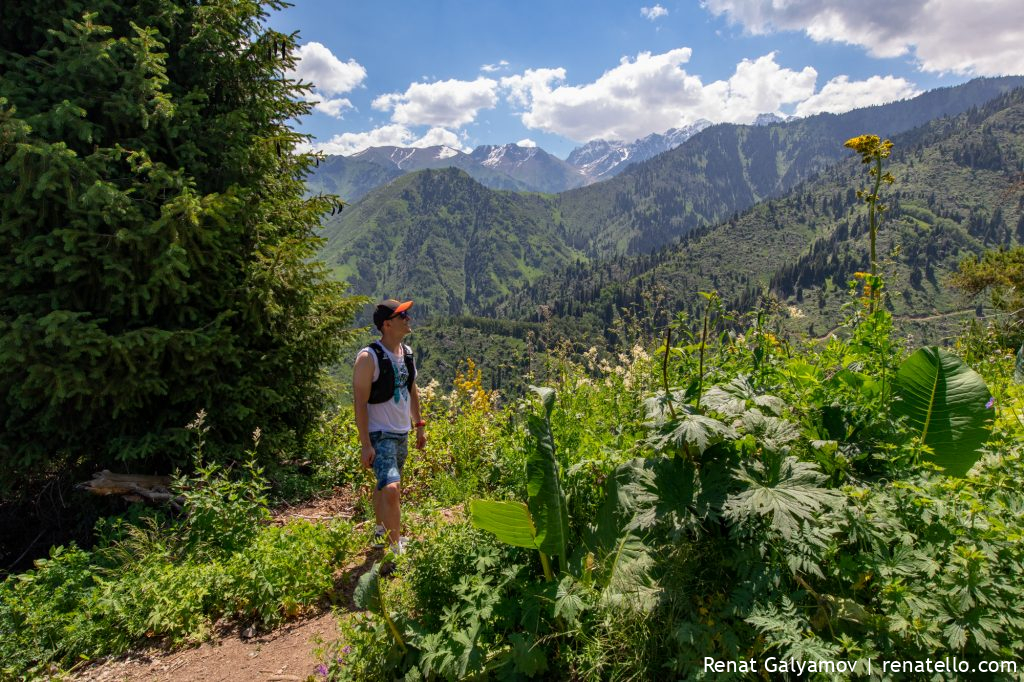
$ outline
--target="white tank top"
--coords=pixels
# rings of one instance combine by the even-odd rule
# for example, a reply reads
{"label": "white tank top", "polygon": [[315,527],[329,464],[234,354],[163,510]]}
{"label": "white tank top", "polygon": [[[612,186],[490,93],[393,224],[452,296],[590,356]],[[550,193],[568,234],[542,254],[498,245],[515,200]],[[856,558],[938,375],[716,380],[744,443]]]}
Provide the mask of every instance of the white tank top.
{"label": "white tank top", "polygon": [[[376,343],[391,362],[395,372],[396,382],[400,386],[394,390],[394,397],[382,403],[367,405],[369,421],[368,426],[369,432],[380,431],[387,431],[399,433],[408,433],[411,429],[411,408],[409,392],[405,382],[408,376],[408,370],[405,364],[405,344],[400,344],[398,356],[393,354],[382,344]],[[372,381],[377,382],[380,372],[376,353],[369,347],[364,347],[357,355],[368,352],[374,364],[374,370]]]}

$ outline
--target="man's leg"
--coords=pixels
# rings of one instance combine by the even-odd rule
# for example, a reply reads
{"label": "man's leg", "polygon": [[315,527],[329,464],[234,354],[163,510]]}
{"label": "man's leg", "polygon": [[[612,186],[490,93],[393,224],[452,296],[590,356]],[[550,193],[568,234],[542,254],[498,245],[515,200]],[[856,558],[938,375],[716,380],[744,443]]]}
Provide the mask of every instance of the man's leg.
{"label": "man's leg", "polygon": [[396,482],[388,484],[381,490],[375,491],[375,509],[379,523],[384,526],[389,535],[391,546],[399,542],[401,527],[400,498],[400,484]]}
{"label": "man's leg", "polygon": [[382,434],[374,444],[376,452],[374,466],[377,482],[373,495],[374,509],[378,524],[384,526],[392,547],[400,547],[401,524],[400,509],[400,485],[401,473],[407,453],[407,436],[403,434]]}

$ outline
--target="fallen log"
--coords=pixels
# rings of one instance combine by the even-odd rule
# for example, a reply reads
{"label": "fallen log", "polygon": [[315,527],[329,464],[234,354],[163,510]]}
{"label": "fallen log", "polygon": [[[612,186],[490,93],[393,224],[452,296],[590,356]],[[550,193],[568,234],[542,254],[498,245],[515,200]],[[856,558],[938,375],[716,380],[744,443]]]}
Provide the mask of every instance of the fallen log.
{"label": "fallen log", "polygon": [[122,495],[129,499],[140,498],[156,503],[168,503],[177,511],[181,511],[184,500],[182,496],[173,494],[170,490],[171,478],[167,476],[160,476],[121,474],[116,474],[106,470],[94,474],[94,478],[89,481],[78,484],[75,488],[99,495]]}

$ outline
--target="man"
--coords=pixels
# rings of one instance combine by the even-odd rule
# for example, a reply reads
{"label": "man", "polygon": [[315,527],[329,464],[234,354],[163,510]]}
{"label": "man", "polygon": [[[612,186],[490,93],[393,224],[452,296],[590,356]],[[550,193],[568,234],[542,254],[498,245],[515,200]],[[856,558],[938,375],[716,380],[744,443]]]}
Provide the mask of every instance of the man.
{"label": "man", "polygon": [[360,350],[354,363],[353,388],[355,419],[361,446],[361,460],[364,467],[373,469],[376,479],[373,500],[379,538],[387,534],[392,552],[400,555],[403,551],[401,536],[400,497],[401,476],[408,450],[408,435],[412,425],[416,430],[416,449],[423,450],[426,442],[425,423],[421,415],[414,360],[411,349],[402,342],[411,331],[411,317],[408,311],[414,301],[401,302],[388,298],[377,305],[373,317],[374,324],[381,333],[381,339]]}

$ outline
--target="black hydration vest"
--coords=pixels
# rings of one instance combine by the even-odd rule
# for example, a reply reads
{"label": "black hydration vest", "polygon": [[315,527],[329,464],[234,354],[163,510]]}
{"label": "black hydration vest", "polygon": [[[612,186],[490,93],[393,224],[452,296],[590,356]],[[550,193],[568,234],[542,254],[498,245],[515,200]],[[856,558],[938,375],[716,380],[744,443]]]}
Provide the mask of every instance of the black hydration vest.
{"label": "black hydration vest", "polygon": [[[378,341],[374,342],[368,346],[376,354],[379,375],[377,380],[372,383],[368,404],[380,404],[392,399],[394,395],[395,383],[395,371],[391,361]],[[405,387],[411,387],[414,382],[416,373],[413,352],[409,347],[403,344],[404,360],[408,373],[408,379]]]}

